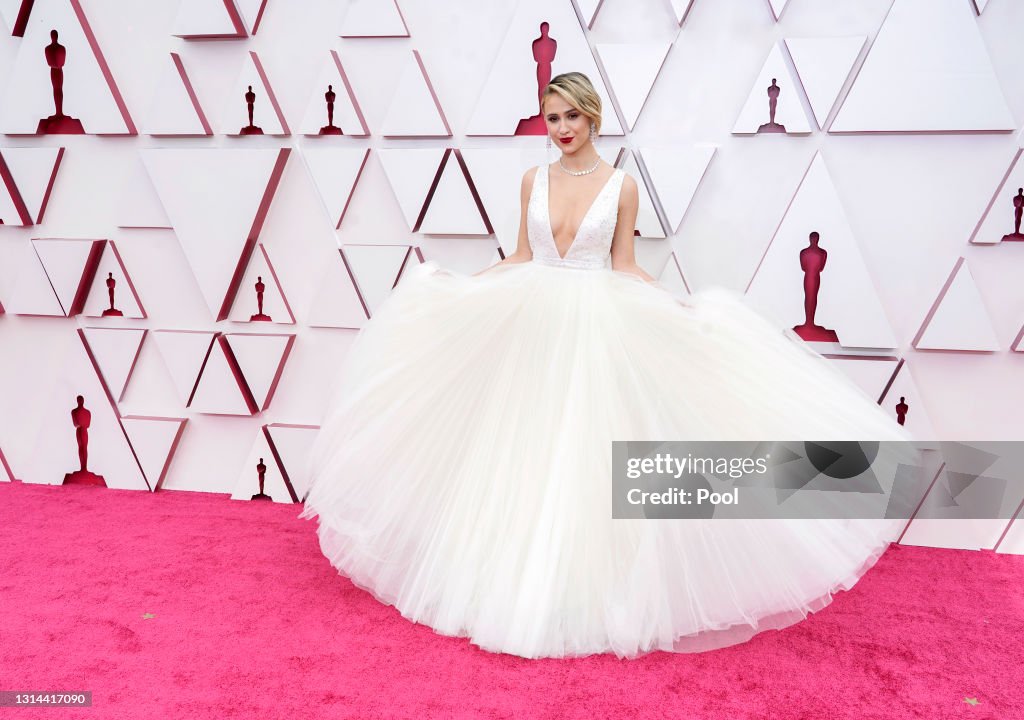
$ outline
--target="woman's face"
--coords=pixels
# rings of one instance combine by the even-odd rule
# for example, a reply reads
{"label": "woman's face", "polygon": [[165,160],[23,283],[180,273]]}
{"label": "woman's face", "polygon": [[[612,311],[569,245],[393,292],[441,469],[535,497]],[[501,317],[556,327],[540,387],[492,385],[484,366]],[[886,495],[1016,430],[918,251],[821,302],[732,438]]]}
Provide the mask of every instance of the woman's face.
{"label": "woman's face", "polygon": [[589,141],[590,118],[571,105],[558,94],[554,93],[544,97],[544,115],[548,134],[551,138],[553,144],[561,149],[564,153],[572,154]]}

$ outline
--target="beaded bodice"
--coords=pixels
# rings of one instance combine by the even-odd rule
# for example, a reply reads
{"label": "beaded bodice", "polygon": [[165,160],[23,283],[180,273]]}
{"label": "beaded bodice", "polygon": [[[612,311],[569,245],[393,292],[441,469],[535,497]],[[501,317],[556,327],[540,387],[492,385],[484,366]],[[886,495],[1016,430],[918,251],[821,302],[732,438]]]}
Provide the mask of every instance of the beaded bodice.
{"label": "beaded bodice", "polygon": [[533,261],[556,266],[592,269],[604,268],[608,259],[617,221],[620,190],[625,173],[622,169],[616,168],[596,197],[584,216],[576,235],[564,258],[559,255],[551,227],[549,212],[549,186],[547,165],[539,165],[535,177],[527,210],[528,220],[528,237],[533,256]]}

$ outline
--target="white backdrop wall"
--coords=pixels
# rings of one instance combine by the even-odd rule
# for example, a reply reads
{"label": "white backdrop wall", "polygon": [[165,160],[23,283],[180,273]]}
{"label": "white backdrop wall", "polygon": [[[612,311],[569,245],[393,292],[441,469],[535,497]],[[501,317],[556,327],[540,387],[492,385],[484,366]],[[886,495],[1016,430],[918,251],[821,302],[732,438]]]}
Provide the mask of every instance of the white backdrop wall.
{"label": "white backdrop wall", "polygon": [[[182,489],[252,495],[261,456],[275,501],[292,501],[303,494],[302,456],[325,410],[327,391],[363,318],[385,297],[407,263],[430,259],[461,272],[474,273],[514,249],[520,173],[545,159],[543,136],[512,137],[516,122],[536,111],[510,90],[535,83],[529,44],[541,19],[551,20],[559,47],[552,71],[584,70],[603,87],[606,127],[630,125],[632,109],[643,105],[631,130],[599,139],[600,151],[636,176],[649,207],[636,250],[642,266],[679,294],[718,283],[742,292],[771,315],[773,297],[802,303],[799,284],[787,275],[784,242],[805,239],[833,187],[842,212],[827,217],[821,245],[834,251],[821,285],[854,289],[822,305],[879,309],[881,320],[852,319],[869,338],[891,333],[892,343],[819,347],[888,408],[907,397],[907,424],[924,439],[1016,439],[1024,436],[1023,242],[997,241],[1013,229],[1011,196],[1024,181],[1020,128],[1024,118],[1024,5],[1014,0],[789,0],[694,0],[680,26],[685,1],[609,0],[599,3],[398,0],[408,37],[341,37],[362,16],[387,26],[389,4],[266,0],[256,34],[228,39],[180,37],[218,31],[224,24],[223,0],[137,3],[124,0],[36,0],[24,38],[10,33],[20,2],[6,2],[0,13],[0,149],[21,196],[39,196],[57,148],[64,148],[41,223],[14,226],[8,189],[0,214],[0,478],[55,484],[78,466],[70,411],[80,393],[93,413],[89,466],[115,487]],[[100,72],[83,72],[95,59],[88,46],[67,30],[66,111],[96,129],[122,125],[121,135],[32,135],[29,128],[53,107],[41,48],[27,46],[54,21],[70,26],[85,16],[137,133],[132,135]],[[322,104],[321,75],[341,63],[369,135],[358,137],[357,115],[346,114],[346,137],[301,135]],[[925,544],[1024,551],[1023,521],[1005,533],[1005,520],[953,532],[920,524],[903,541]],[[787,103],[789,135],[738,132],[766,101],[761,76],[779,71]],[[264,86],[256,87],[263,136],[234,137],[246,110],[238,88],[254,83],[254,53],[291,133],[268,134],[278,121]],[[89,268],[83,243],[54,243],[61,239],[113,240],[121,264],[105,249],[81,313],[66,318],[68,300]],[[94,317],[106,304],[106,271],[117,271],[118,307],[130,304],[133,286],[145,317]],[[213,134],[196,137],[148,134],[156,128],[203,132],[172,64],[175,52]],[[469,172],[465,178],[452,157],[424,218],[426,233],[412,230],[447,147],[460,150]],[[255,311],[251,281],[261,271],[275,323],[239,322]],[[218,306],[240,257],[246,274],[228,319],[218,320]],[[857,35],[852,56],[799,56],[800,40],[825,39],[815,47],[834,50]],[[811,104],[830,81],[837,91],[819,130]],[[695,171],[681,164],[694,149],[711,157]],[[488,232],[471,200],[471,182],[495,232]],[[249,27],[259,2],[238,2]],[[247,407],[239,371],[257,406]],[[488,122],[507,131],[475,135]],[[287,306],[263,262],[268,257]],[[340,115],[346,89],[335,84]],[[430,84],[413,70],[417,55]],[[153,114],[155,96],[169,108]],[[447,123],[452,135],[429,135]],[[803,320],[779,317],[780,328]]]}

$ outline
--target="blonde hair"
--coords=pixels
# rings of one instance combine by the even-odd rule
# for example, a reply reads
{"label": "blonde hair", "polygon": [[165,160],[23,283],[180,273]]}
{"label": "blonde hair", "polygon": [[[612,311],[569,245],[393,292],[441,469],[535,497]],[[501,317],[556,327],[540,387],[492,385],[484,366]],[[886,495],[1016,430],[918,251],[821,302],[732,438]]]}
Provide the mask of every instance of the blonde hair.
{"label": "blonde hair", "polygon": [[546,85],[541,96],[542,107],[544,99],[549,95],[557,94],[583,114],[591,119],[595,126],[595,133],[599,133],[601,127],[602,101],[588,77],[580,72],[567,72],[556,76]]}

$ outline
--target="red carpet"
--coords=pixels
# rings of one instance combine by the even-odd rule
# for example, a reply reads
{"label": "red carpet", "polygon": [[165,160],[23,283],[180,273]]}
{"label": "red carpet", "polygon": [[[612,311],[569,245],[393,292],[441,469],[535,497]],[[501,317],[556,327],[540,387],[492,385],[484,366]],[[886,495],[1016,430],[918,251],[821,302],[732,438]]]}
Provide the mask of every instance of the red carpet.
{"label": "red carpet", "polygon": [[314,522],[297,520],[299,506],[238,502],[221,495],[166,491],[156,494],[78,486],[42,486],[0,483],[3,621],[0,625],[2,690],[92,690],[92,708],[0,708],[0,718],[366,718],[370,717],[591,718],[621,717],[745,719],[912,718],[1024,718],[1024,556],[893,546],[853,590],[838,594],[830,607],[781,632],[770,632],[740,646],[698,655],[652,654],[630,662],[606,655],[572,660],[532,660],[493,654],[411,623],[338,575],[319,552]]}

